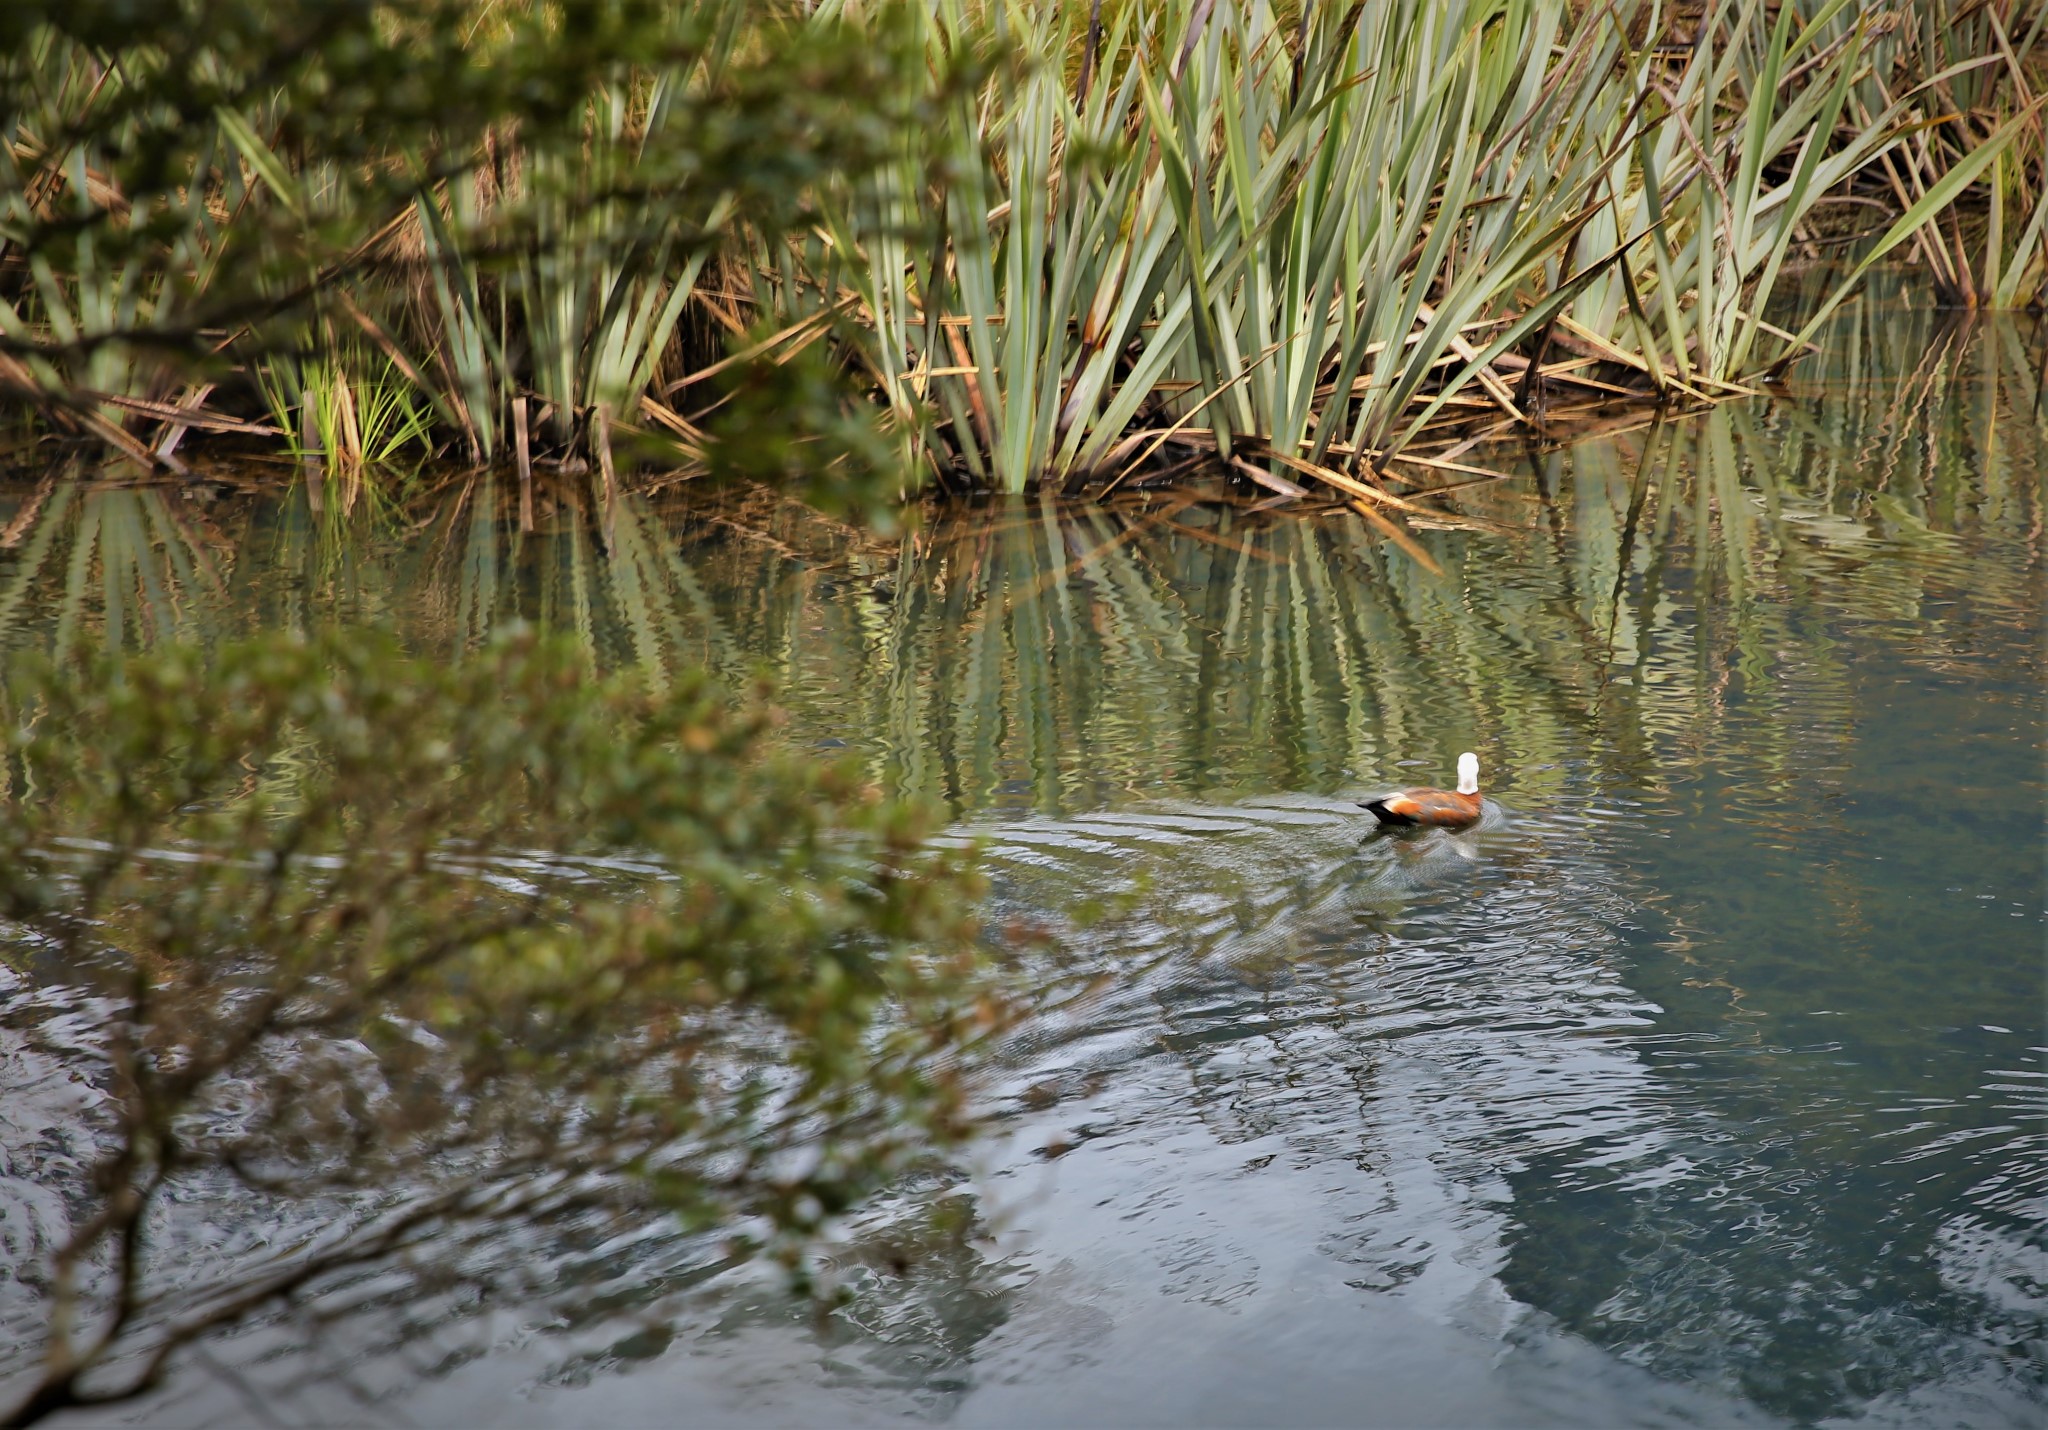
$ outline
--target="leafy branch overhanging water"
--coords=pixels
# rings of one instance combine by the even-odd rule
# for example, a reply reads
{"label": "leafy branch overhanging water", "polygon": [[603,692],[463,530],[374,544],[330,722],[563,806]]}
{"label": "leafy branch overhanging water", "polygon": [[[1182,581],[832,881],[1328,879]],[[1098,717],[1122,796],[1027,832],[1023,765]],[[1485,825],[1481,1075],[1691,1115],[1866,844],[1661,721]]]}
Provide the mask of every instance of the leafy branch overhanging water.
{"label": "leafy branch overhanging water", "polygon": [[[15,674],[0,701],[0,932],[22,982],[85,985],[98,993],[88,1061],[101,1098],[75,1220],[19,1251],[48,1308],[37,1370],[8,1356],[23,1393],[8,1424],[148,1393],[191,1343],[351,1270],[418,1250],[454,1226],[500,1227],[594,1206],[664,1208],[690,1230],[727,1234],[731,1253],[772,1243],[796,1266],[801,1241],[862,1196],[967,1135],[967,1084],[977,1050],[1008,1018],[971,915],[976,886],[964,855],[925,846],[918,812],[882,798],[851,769],[773,752],[771,710],[730,700],[701,676],[656,694],[635,680],[594,681],[572,650],[514,633],[453,670],[399,657],[388,638],[359,634],[310,642],[274,637]],[[251,1198],[327,1209],[311,1226],[279,1213],[283,1242],[227,1259],[209,1284],[179,1285],[156,1266],[164,1201],[223,1182]]]}

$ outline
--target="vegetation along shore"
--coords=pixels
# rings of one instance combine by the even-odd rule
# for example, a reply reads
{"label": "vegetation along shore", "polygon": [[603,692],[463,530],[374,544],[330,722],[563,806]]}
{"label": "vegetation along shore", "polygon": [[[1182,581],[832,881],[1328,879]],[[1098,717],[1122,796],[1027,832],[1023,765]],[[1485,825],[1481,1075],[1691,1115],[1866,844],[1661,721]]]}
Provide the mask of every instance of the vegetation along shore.
{"label": "vegetation along shore", "polygon": [[1431,488],[1490,475],[1467,457],[1488,437],[1566,435],[1617,407],[1699,403],[1754,391],[1812,353],[1820,325],[1874,263],[1912,261],[1948,304],[2038,306],[2048,271],[2048,12],[2013,0],[1542,3],[1531,0],[1274,5],[1241,0],[762,5],[586,0],[560,5],[169,4],[145,17],[86,1],[12,9],[0,26],[0,375],[9,461],[45,463],[51,444],[80,445],[173,473],[206,443],[312,465],[351,502],[360,484],[434,456],[529,473],[549,464],[612,485],[637,468],[802,476],[810,493],[860,504],[914,488],[1099,490],[1220,470],[1283,503],[1311,494],[1353,504],[1402,545]]}

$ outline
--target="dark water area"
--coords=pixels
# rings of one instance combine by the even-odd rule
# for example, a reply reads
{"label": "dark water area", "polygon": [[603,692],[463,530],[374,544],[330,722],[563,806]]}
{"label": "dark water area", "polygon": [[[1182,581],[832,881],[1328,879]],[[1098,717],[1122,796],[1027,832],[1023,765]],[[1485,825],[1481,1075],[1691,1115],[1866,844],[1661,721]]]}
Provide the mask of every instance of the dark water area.
{"label": "dark water area", "polygon": [[[984,843],[993,914],[1050,923],[1092,996],[1059,1000],[1017,1038],[988,1097],[994,1131],[968,1161],[861,1212],[823,1262],[846,1304],[820,1313],[665,1226],[566,1225],[449,1249],[451,1262],[519,1269],[518,1293],[486,1297],[397,1271],[332,1290],[333,1316],[281,1315],[207,1345],[157,1397],[107,1416],[137,1423],[1220,1423],[1408,1425],[1815,1424],[2034,1426],[2048,1421],[2044,691],[2043,484],[2048,448],[2040,331],[1874,316],[1854,358],[1778,397],[1615,432],[1513,464],[1511,480],[1469,485],[1419,537],[1445,572],[1434,577],[1347,514],[1306,518],[1180,495],[947,507],[900,543],[855,531],[776,495],[671,489],[601,507],[581,478],[544,481],[536,530],[522,536],[509,487],[478,477],[396,492],[282,489],[229,470],[193,489],[22,481],[0,486],[0,654],[367,621],[454,659],[509,617],[573,635],[599,666],[769,675],[791,713],[788,737],[946,805],[955,837]],[[0,1391],[39,1307],[8,1273],[63,1214],[46,1183],[93,1101],[64,1057],[82,1012],[16,978],[0,1002]],[[1490,810],[1475,830],[1373,838],[1354,800],[1408,781],[1448,782],[1461,749],[1482,756]],[[163,1240],[177,1266],[217,1269],[252,1213],[201,1188],[177,1206]]]}

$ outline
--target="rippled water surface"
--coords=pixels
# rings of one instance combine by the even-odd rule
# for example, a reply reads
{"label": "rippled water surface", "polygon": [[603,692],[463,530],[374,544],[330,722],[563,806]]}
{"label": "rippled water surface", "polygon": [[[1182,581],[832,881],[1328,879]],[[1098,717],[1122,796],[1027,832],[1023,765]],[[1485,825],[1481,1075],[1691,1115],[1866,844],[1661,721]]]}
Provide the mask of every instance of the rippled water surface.
{"label": "rippled water surface", "polygon": [[[997,1127],[970,1163],[863,1212],[828,1259],[847,1305],[821,1314],[661,1226],[565,1225],[450,1255],[520,1269],[517,1292],[485,1298],[396,1275],[336,1290],[348,1315],[275,1318],[210,1346],[132,1419],[535,1423],[1128,1423],[2040,1425],[2046,1417],[2048,1160],[2043,1159],[2043,475],[2048,448],[2038,331],[1896,318],[1857,379],[1603,436],[1464,489],[1422,539],[1445,573],[1434,577],[1343,514],[1308,518],[1184,496],[946,509],[901,544],[861,535],[770,495],[709,497],[683,487],[598,510],[578,480],[545,484],[537,531],[521,536],[505,491],[480,478],[401,496],[280,493],[228,473],[196,489],[0,486],[0,652],[348,620],[395,624],[419,647],[457,652],[512,615],[578,633],[601,663],[769,672],[784,688],[794,740],[863,759],[878,780],[940,799],[987,849],[995,913],[1051,924],[1090,997],[1050,999],[988,1092]],[[63,990],[12,984],[0,1023],[0,1257],[21,1252],[54,1203],[40,1184],[91,1100],[63,1056],[80,1017]],[[1414,779],[1445,780],[1465,748],[1485,761],[1490,811],[1474,831],[1371,838],[1353,799]],[[203,1261],[249,1213],[196,1192],[174,1250]],[[0,1343],[36,1314],[0,1269]]]}

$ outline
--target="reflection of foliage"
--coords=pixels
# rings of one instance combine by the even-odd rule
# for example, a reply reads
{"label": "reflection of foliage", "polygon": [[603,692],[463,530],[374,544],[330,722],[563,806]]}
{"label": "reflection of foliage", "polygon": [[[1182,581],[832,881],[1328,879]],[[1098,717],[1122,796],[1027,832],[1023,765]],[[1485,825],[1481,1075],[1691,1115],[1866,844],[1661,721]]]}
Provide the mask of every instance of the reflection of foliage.
{"label": "reflection of foliage", "polygon": [[[697,1228],[744,1224],[786,1250],[919,1154],[962,1137],[965,1055],[999,1018],[965,915],[971,880],[959,856],[924,851],[916,812],[881,800],[848,770],[764,752],[772,712],[721,698],[703,676],[676,678],[659,697],[634,682],[592,683],[572,654],[525,637],[501,638],[455,670],[400,659],[387,640],[357,636],[309,645],[274,639],[97,664],[89,680],[54,665],[24,678],[0,738],[7,784],[0,829],[0,904],[20,956],[48,975],[100,985],[111,1008],[98,1054],[112,1112],[87,1211],[49,1256],[50,1342],[41,1379],[15,1414],[25,1423],[64,1406],[128,1398],[155,1385],[180,1346],[345,1268],[406,1250],[446,1227],[546,1215],[647,1193]],[[205,1178],[229,1178],[264,1196],[341,1198],[350,1211],[304,1243],[191,1294],[160,1293],[148,1284],[149,1228],[156,1205]]]}
{"label": "reflection of foliage", "polygon": [[[1814,392],[1626,430],[1537,458],[1519,482],[1469,485],[1438,499],[1451,530],[1419,533],[1445,579],[1391,556],[1353,516],[1265,513],[1193,492],[933,507],[915,535],[884,542],[768,489],[602,498],[597,480],[541,476],[535,531],[520,532],[509,486],[470,478],[410,493],[385,528],[354,518],[345,541],[323,546],[300,498],[198,501],[150,491],[0,494],[0,585],[0,643],[13,650],[65,645],[83,631],[146,640],[268,626],[390,621],[417,650],[462,651],[514,616],[575,639],[594,669],[635,666],[654,682],[699,665],[739,682],[765,663],[803,736],[858,743],[877,782],[973,809],[1000,803],[1065,814],[1140,793],[1324,788],[1392,775],[1393,760],[1429,759],[1446,775],[1461,748],[1554,789],[1562,765],[1590,748],[1627,778],[1657,781],[1659,763],[1706,732],[1735,701],[1782,706],[1777,650],[1808,650],[1815,678],[1838,686],[1842,672],[1826,649],[1792,637],[1818,612],[1895,622],[1934,600],[1962,599],[1994,620],[2032,611],[2034,575],[2004,554],[2027,544],[2040,514],[2037,339],[2017,324],[1944,325],[1876,298],[1848,309]],[[107,543],[131,504],[161,539]],[[1922,627],[1915,659],[1943,661],[1954,627]]]}

